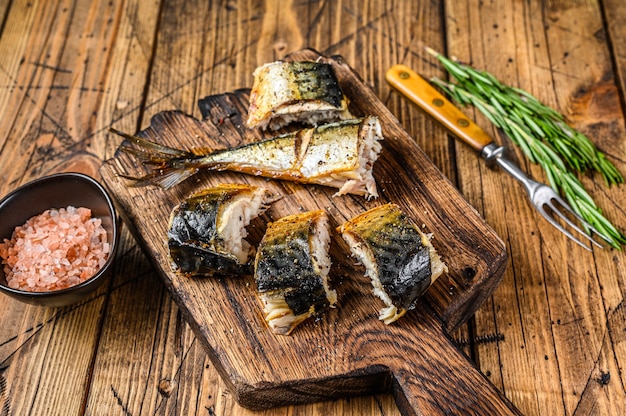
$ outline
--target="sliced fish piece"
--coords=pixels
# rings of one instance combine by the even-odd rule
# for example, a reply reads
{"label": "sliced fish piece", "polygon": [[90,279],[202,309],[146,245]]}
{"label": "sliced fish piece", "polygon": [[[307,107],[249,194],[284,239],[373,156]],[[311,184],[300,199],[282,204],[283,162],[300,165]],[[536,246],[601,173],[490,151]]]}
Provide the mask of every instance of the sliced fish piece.
{"label": "sliced fish piece", "polygon": [[293,331],[295,327],[308,318],[334,306],[337,300],[336,292],[329,287],[329,275],[331,261],[328,253],[330,242],[328,218],[323,209],[300,214],[287,216],[269,224],[256,253],[254,274],[258,292],[264,306],[265,319],[272,331],[277,334],[287,335]]}
{"label": "sliced fish piece", "polygon": [[168,234],[168,246],[173,269],[187,276],[200,276],[252,274],[253,270],[252,260],[255,250],[245,239],[247,235],[246,227],[273,202],[277,199],[271,192],[263,188],[244,184],[220,184],[220,185],[197,192],[175,207],[170,216]]}
{"label": "sliced fish piece", "polygon": [[276,130],[292,122],[298,122],[314,126],[334,121],[353,118],[348,109],[348,101],[340,88],[335,72],[330,64],[321,62],[301,61],[292,62],[276,61],[258,67],[254,72],[254,80],[250,95],[250,101],[247,122],[247,127]]}
{"label": "sliced fish piece", "polygon": [[430,236],[422,233],[410,217],[404,214],[398,205],[390,203],[372,209],[359,215],[340,226],[338,230],[350,248],[351,252],[362,263],[366,270],[365,275],[371,279],[374,294],[384,301],[386,306],[379,311],[379,319],[389,324],[397,320],[409,310],[413,309],[417,300],[443,272],[447,272],[447,267],[438,254],[430,241]]}

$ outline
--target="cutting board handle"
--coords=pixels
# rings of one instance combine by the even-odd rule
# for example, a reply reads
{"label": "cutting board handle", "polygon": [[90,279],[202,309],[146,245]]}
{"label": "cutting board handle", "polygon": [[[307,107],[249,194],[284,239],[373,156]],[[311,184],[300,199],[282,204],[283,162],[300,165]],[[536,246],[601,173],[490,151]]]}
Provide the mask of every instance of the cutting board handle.
{"label": "cutting board handle", "polygon": [[395,353],[396,357],[382,357],[390,367],[393,379],[391,389],[398,407],[403,415],[496,415],[500,416],[511,415],[522,415],[519,411],[490,381],[468,358],[454,343],[441,327],[436,325],[437,319],[426,319],[420,329],[421,343],[415,343],[409,346],[401,341],[395,344],[399,347]]}

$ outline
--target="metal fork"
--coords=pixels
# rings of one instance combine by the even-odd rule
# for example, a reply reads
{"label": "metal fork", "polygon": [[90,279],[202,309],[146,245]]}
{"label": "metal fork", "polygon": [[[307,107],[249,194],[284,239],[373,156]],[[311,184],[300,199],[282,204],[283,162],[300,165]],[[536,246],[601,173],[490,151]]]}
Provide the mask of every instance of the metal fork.
{"label": "metal fork", "polygon": [[[487,165],[491,167],[497,164],[501,168],[523,184],[533,205],[546,220],[573,241],[591,252],[591,247],[575,236],[558,221],[555,217],[559,218],[582,236],[593,245],[603,248],[601,244],[593,239],[594,234],[606,240],[604,236],[577,214],[572,209],[550,186],[531,179],[511,161],[504,156],[504,148],[494,143],[492,138],[481,128],[467,117],[444,96],[419,75],[404,65],[394,65],[386,72],[386,80],[396,89],[449,129],[453,134],[475,150],[487,161]],[[578,221],[582,228],[574,222],[573,218]],[[583,228],[590,231],[585,232]]]}

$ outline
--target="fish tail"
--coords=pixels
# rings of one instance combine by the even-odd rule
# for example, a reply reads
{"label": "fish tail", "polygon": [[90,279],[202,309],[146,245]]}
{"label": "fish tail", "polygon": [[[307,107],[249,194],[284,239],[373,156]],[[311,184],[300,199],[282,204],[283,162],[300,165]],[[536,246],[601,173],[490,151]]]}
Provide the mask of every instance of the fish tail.
{"label": "fish tail", "polygon": [[158,144],[140,137],[128,134],[110,127],[110,131],[126,139],[120,146],[120,151],[134,156],[142,162],[142,164],[150,167],[151,172],[143,176],[137,177],[126,175],[119,175],[122,177],[131,181],[130,186],[139,187],[137,186],[155,185],[163,188],[168,189],[182,182],[189,177],[195,174],[199,169],[196,162],[198,156],[186,151]]}

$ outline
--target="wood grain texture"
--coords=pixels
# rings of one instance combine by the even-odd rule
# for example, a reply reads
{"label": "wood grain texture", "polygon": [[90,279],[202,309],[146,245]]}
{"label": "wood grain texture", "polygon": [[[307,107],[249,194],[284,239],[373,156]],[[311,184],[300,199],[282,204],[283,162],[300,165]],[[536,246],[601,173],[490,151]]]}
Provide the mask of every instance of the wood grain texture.
{"label": "wood grain texture", "polygon": [[[206,344],[212,362],[220,371],[239,401],[246,407],[260,408],[392,390],[403,413],[444,414],[455,409],[511,412],[473,367],[450,343],[441,326],[455,328],[471,316],[498,284],[506,259],[501,242],[399,126],[398,122],[342,58],[325,58],[310,49],[288,55],[293,60],[326,60],[332,64],[354,115],[378,115],[383,129],[383,148],[374,173],[381,197],[370,202],[361,197],[333,197],[334,189],[249,177],[234,173],[205,172],[168,191],[152,188],[129,188],[120,174],[140,175],[143,169],[132,156],[121,154],[105,163],[100,172],[117,200],[128,224],[134,224],[137,239],[151,256],[174,298],[187,316],[199,340]],[[436,281],[424,297],[424,307],[399,324],[385,327],[377,318],[369,282],[351,260],[348,248],[336,243],[330,247],[335,266],[331,273],[339,292],[339,308],[312,322],[308,322],[288,337],[273,335],[264,324],[254,282],[247,278],[191,279],[178,275],[170,269],[165,239],[170,211],[188,195],[204,187],[231,182],[244,181],[266,187],[284,197],[263,214],[263,221],[252,224],[250,240],[258,244],[266,223],[297,212],[325,209],[335,227],[373,206],[390,201],[398,204],[429,232],[435,233],[433,243],[449,267],[449,273]],[[256,141],[271,134],[245,128],[247,115],[247,89],[209,97],[200,101],[204,120],[200,121],[180,112],[161,112],[153,117],[150,127],[139,134],[166,145],[187,149],[232,147]],[[456,385],[456,390],[435,388],[441,377]],[[443,321],[438,323],[430,309]]]}
{"label": "wood grain texture", "polygon": [[[601,284],[602,301],[606,317],[606,331],[609,341],[604,337],[601,344],[603,366],[600,370],[600,385],[607,385],[606,379],[614,377],[622,387],[626,384],[626,374],[619,370],[626,365],[626,340],[624,328],[626,317],[624,310],[624,301],[626,290],[623,277],[626,273],[623,260],[618,255],[612,258],[611,278],[602,277]],[[608,26],[600,34],[605,36],[609,43],[615,85],[610,89],[614,107],[610,109],[614,118],[604,118],[602,123],[617,127],[617,138],[624,127],[624,116],[625,112],[624,93],[626,85],[626,67],[623,62],[626,51],[626,6],[623,2],[614,1],[605,2],[605,9],[600,11]],[[616,405],[617,411],[622,411],[626,406],[623,392],[618,389],[612,389],[607,395]],[[593,393],[587,396],[586,407],[590,408],[595,406],[594,401],[600,396],[597,385],[591,385]],[[620,162],[620,166],[624,166],[623,152],[615,152],[611,150],[612,157]],[[616,206],[615,210],[623,216],[623,209]],[[612,201],[616,192],[614,191],[607,199]],[[623,149],[623,141],[618,143],[618,148]],[[612,148],[606,146],[607,152]]]}
{"label": "wood grain texture", "polygon": [[[137,131],[149,125],[151,116],[163,110],[182,110],[199,118],[197,99],[250,86],[254,67],[308,46],[329,55],[340,54],[354,67],[424,152],[505,241],[510,260],[499,289],[453,337],[480,369],[525,415],[626,414],[624,311],[625,253],[607,250],[588,255],[572,246],[537,217],[516,182],[497,171],[490,171],[473,152],[447,135],[446,131],[387,85],[383,73],[393,64],[404,63],[426,77],[446,75],[422,49],[425,45],[484,67],[503,80],[528,89],[563,112],[597,144],[624,173],[624,105],[626,38],[623,34],[626,12],[622,0],[538,2],[501,1],[322,1],[228,0],[218,1],[176,0],[136,1],[0,0],[0,191],[2,195],[32,178],[67,169],[97,175],[101,161],[111,158],[119,142],[107,132],[110,125],[124,131]],[[48,311],[20,304],[4,296],[0,300],[0,415],[30,414],[33,409],[53,415],[105,414],[110,415],[167,414],[212,415],[400,415],[392,395],[382,394],[283,407],[256,412],[240,407],[140,248],[124,227],[122,247],[111,284],[80,305]],[[614,222],[624,225],[624,186],[606,189],[599,178],[582,178]],[[508,144],[482,117],[466,109],[497,141]],[[517,162],[532,175],[542,179],[542,173],[513,150]]]}
{"label": "wood grain texture", "polygon": [[[606,305],[620,305],[623,300],[623,290],[618,282],[625,278],[619,259],[621,254],[609,249],[587,254],[575,248],[557,232],[551,230],[526,202],[515,198],[519,190],[507,177],[486,174],[481,176],[483,193],[479,200],[486,207],[482,212],[488,222],[507,226],[496,230],[508,242],[512,268],[506,273],[504,282],[489,303],[476,314],[476,333],[502,333],[505,342],[478,346],[481,366],[515,403],[522,403],[521,412],[529,414],[620,414],[624,412],[623,382],[602,384],[608,375],[619,377],[620,355],[606,339],[610,334],[607,325],[613,312]],[[450,43],[449,54],[495,74],[504,82],[523,88],[563,113],[572,125],[587,134],[624,173],[624,133],[622,112],[616,89],[609,52],[604,41],[602,16],[598,4],[578,2],[535,3],[503,2],[485,3],[481,8],[471,1],[460,5],[456,2],[447,4],[448,36],[452,39],[457,32],[472,33],[461,43]],[[584,176],[583,182],[608,216],[618,224],[624,224],[624,192],[617,187],[606,190],[599,177]],[[494,136],[514,151],[515,158],[535,177],[545,182],[541,169],[528,163],[508,139],[493,132]],[[473,163],[460,161],[460,171],[473,172]],[[518,221],[499,221],[497,211]],[[472,204],[477,204],[474,195],[464,191]],[[545,400],[547,395],[557,395],[561,400]]]}

